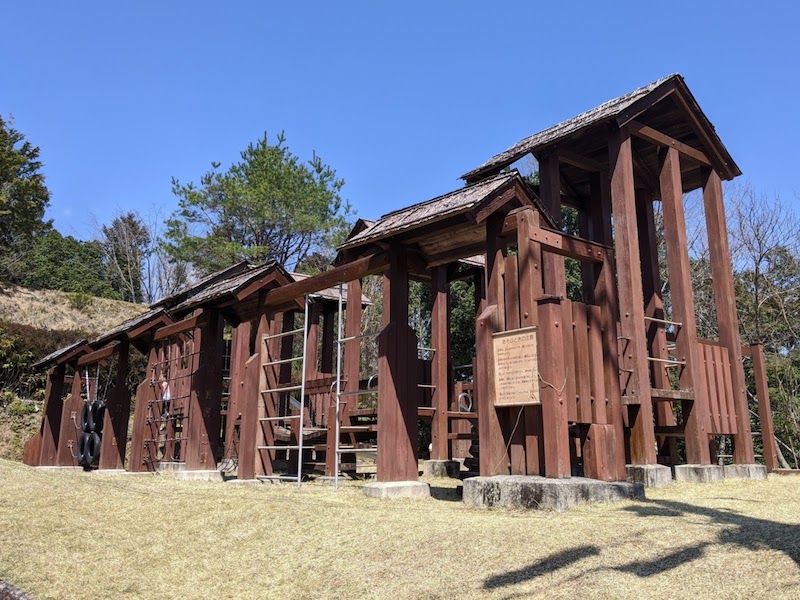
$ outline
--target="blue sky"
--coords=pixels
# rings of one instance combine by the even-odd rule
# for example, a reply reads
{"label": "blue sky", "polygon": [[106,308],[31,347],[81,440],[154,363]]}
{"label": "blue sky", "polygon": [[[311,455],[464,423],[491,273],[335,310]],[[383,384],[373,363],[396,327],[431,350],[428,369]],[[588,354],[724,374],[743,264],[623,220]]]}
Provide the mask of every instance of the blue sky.
{"label": "blue sky", "polygon": [[346,180],[344,192],[359,216],[371,218],[459,187],[459,176],[525,136],[672,72],[681,72],[739,166],[757,188],[799,206],[800,182],[797,147],[800,46],[797,25],[800,10],[795,3],[711,2],[403,2],[33,2],[2,2],[0,114],[14,116],[16,127],[41,149],[52,200],[48,214],[62,233],[91,238],[91,215],[106,223],[118,209],[167,214],[176,207],[169,180],[197,181],[214,160],[228,165],[250,141],[285,129],[290,149],[304,159],[314,150]]}

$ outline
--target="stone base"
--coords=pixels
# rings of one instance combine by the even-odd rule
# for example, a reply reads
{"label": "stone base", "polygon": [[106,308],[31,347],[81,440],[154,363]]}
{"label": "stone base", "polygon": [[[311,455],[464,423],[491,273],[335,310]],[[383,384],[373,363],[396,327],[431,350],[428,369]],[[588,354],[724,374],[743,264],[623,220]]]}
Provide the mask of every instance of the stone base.
{"label": "stone base", "polygon": [[91,471],[91,473],[99,475],[116,476],[151,476],[156,473],[148,471],[140,472],[132,472],[122,469],[99,469]]}
{"label": "stone base", "polygon": [[374,498],[388,499],[401,498],[430,498],[430,488],[429,484],[418,481],[402,481],[400,482],[376,482],[365,485],[363,489],[366,496]]}
{"label": "stone base", "polygon": [[677,465],[674,467],[675,479],[677,481],[696,483],[708,483],[722,481],[725,476],[723,467],[716,465],[706,465],[689,464],[685,465]]}
{"label": "stone base", "polygon": [[158,470],[165,472],[170,472],[185,471],[186,467],[185,463],[181,462],[171,462],[163,461],[158,463]]}
{"label": "stone base", "polygon": [[33,469],[44,471],[84,471],[83,467],[79,466],[37,466]]}
{"label": "stone base", "polygon": [[423,466],[423,475],[429,477],[458,478],[461,466],[459,462],[448,460],[425,460]]}
{"label": "stone base", "polygon": [[180,481],[206,481],[223,482],[223,476],[221,472],[214,470],[201,470],[195,471],[177,470],[175,474],[176,479]]}
{"label": "stone base", "polygon": [[247,485],[257,485],[261,484],[261,481],[257,479],[241,479],[233,478],[225,481],[225,483],[229,485],[234,485],[238,486]]}
{"label": "stone base", "polygon": [[626,465],[627,482],[641,484],[646,488],[657,488],[666,486],[672,484],[672,472],[670,468],[666,466],[656,464],[646,465]]}
{"label": "stone base", "polygon": [[755,464],[735,464],[731,465],[725,465],[723,468],[724,478],[766,479],[767,475],[767,471],[766,466]]}
{"label": "stone base", "polygon": [[579,477],[564,479],[551,479],[538,476],[507,476],[475,477],[464,480],[463,500],[468,506],[539,509],[562,511],[578,504],[597,502],[612,502],[633,499],[644,499],[644,487],[641,483],[607,482]]}

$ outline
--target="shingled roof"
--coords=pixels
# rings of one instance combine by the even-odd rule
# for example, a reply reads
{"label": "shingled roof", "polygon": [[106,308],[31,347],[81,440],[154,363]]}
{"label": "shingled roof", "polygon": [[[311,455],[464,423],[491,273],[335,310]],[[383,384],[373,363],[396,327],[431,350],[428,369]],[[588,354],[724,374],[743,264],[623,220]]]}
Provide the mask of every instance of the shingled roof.
{"label": "shingled roof", "polygon": [[[473,210],[490,195],[506,186],[516,182],[526,185],[516,170],[488,178],[476,183],[423,202],[384,215],[376,222],[365,222],[366,226],[347,240],[339,249],[343,250],[383,239]],[[531,190],[531,196],[536,197]]]}
{"label": "shingled roof", "polygon": [[715,148],[720,154],[727,172],[719,174],[728,180],[742,173],[717,135],[713,126],[702,111],[680,74],[671,74],[633,91],[608,101],[576,116],[525,138],[504,151],[494,156],[478,167],[462,175],[462,179],[470,182],[492,174],[532,152],[579,133],[598,124],[620,118],[627,119],[626,111],[632,108],[636,102],[663,89],[674,88],[684,97],[688,106],[705,130]]}
{"label": "shingled roof", "polygon": [[67,357],[88,343],[84,338],[69,345],[58,349],[36,362],[32,364],[32,368],[39,369],[54,364]]}

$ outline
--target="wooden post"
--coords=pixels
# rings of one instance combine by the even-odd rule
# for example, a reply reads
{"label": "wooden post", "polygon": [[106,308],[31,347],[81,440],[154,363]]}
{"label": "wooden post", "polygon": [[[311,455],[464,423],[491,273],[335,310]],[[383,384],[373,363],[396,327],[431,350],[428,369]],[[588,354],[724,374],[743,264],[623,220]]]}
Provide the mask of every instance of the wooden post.
{"label": "wooden post", "polygon": [[[658,258],[658,244],[652,198],[650,194],[641,190],[637,190],[637,220],[640,237],[640,253],[642,261],[643,288],[645,303],[645,313],[647,317],[664,320],[665,316]],[[664,360],[668,359],[666,330],[662,323],[651,321],[646,324],[647,336],[647,345],[650,356]],[[656,425],[661,426],[675,426],[676,422],[671,403],[661,401],[656,403],[655,410]],[[654,387],[660,389],[671,389],[666,364],[655,362],[651,368],[652,379]],[[673,437],[663,437],[658,440],[662,455],[668,457],[672,465],[677,464],[677,440]]]}
{"label": "wooden post", "polygon": [[539,319],[539,373],[543,423],[545,476],[551,478],[567,478],[571,475],[569,434],[568,429],[567,408],[565,404],[567,377],[564,361],[564,336],[562,330],[568,325],[563,320],[561,301],[560,297],[545,297],[538,301]]}
{"label": "wooden post", "polygon": [[[561,186],[559,160],[556,154],[539,157],[540,197],[543,204],[557,224],[561,224]],[[565,258],[551,253],[545,253],[542,259],[544,280],[544,290],[546,294],[556,295],[566,298]]]}
{"label": "wooden post", "polygon": [[742,359],[741,341],[739,335],[732,267],[728,241],[728,235],[724,209],[721,182],[719,176],[714,170],[705,170],[703,174],[704,187],[703,192],[713,286],[718,325],[720,344],[728,349],[731,366],[731,376],[736,414],[737,432],[733,437],[734,441],[733,461],[737,464],[751,464],[755,461],[753,448],[746,388]]}
{"label": "wooden post", "polygon": [[65,364],[61,363],[48,370],[45,394],[44,417],[42,423],[39,456],[36,464],[44,466],[52,466],[57,464],[57,454],[63,406],[63,392],[65,376]]}
{"label": "wooden post", "polygon": [[505,330],[503,274],[505,243],[500,236],[503,219],[501,214],[493,214],[486,222],[486,241],[485,294],[484,307],[476,321],[476,364],[478,371],[474,373],[477,390],[476,399],[478,405],[479,421],[480,475],[487,476],[509,473],[509,460],[505,448],[505,443],[498,413],[494,405],[496,394],[494,383],[492,334]]}
{"label": "wooden post", "polygon": [[[542,255],[540,244],[531,240],[531,227],[539,227],[539,213],[533,210],[524,210],[516,212],[519,284],[520,327],[538,326],[538,309],[537,300],[543,293],[541,261]],[[524,407],[524,419],[526,475],[544,475],[544,441],[542,433],[542,419],[541,406],[533,405]]]}
{"label": "wooden post", "polygon": [[139,472],[151,470],[152,466],[145,462],[145,440],[147,436],[147,417],[150,410],[150,404],[155,398],[154,368],[158,360],[158,348],[153,344],[149,351],[147,367],[143,381],[137,387],[135,398],[134,417],[132,429],[131,450],[128,467],[130,472]]}
{"label": "wooden post", "polygon": [[322,338],[321,349],[321,362],[320,369],[322,373],[328,375],[334,373],[335,349],[335,327],[337,316],[337,311],[330,307],[326,307],[323,314]]}
{"label": "wooden post", "polygon": [[[406,250],[401,246],[396,246],[391,249],[389,271],[383,275],[383,331],[379,338],[378,380],[379,394],[377,426],[378,432],[377,481],[416,481],[418,477],[417,447],[418,439],[418,387],[414,378],[417,350],[416,336],[408,325],[408,268]],[[352,297],[354,290],[348,284],[348,296]]]}
{"label": "wooden post", "polygon": [[680,157],[677,149],[671,147],[666,150],[660,173],[660,189],[663,211],[673,320],[682,324],[676,330],[675,341],[679,358],[686,363],[680,371],[680,388],[694,390],[694,402],[683,405],[690,410],[684,415],[686,450],[688,464],[710,464],[710,446],[709,401],[706,387],[703,383],[701,371],[703,367],[697,337],[686,228],[683,204],[683,194],[680,167]]}
{"label": "wooden post", "polygon": [[[596,399],[593,409],[593,423],[612,425],[613,439],[605,447],[611,450],[614,459],[609,467],[617,480],[626,480],[625,451],[624,409],[621,400],[618,329],[617,327],[620,314],[616,280],[616,264],[613,251],[606,251],[603,262],[596,269],[593,302],[600,306],[600,320],[602,332],[603,374],[605,397]],[[611,228],[612,212],[610,183],[607,173],[603,172],[591,173],[590,180],[591,199],[590,212],[593,233],[596,240],[610,247],[614,244]]]}
{"label": "wooden post", "polygon": [[228,403],[225,438],[226,442],[225,458],[232,459],[239,456],[241,433],[242,416],[244,397],[245,366],[250,356],[250,341],[252,326],[252,322],[244,321],[235,327],[232,332],[229,394]]}
{"label": "wooden post", "polygon": [[623,355],[622,366],[628,376],[625,392],[633,404],[629,409],[631,463],[636,464],[653,464],[657,462],[646,342],[643,295],[636,214],[631,139],[627,130],[617,130],[611,134],[609,144],[611,175],[611,201],[613,209],[620,319]]}
{"label": "wooden post", "polygon": [[188,430],[189,430],[185,453],[186,470],[215,470],[219,441],[221,396],[222,320],[217,311],[210,311],[206,322],[200,327],[193,330],[193,350],[192,363],[196,368],[192,371]]}
{"label": "wooden post", "polygon": [[776,444],[770,400],[764,354],[762,344],[758,343],[750,345],[750,353],[752,358],[756,388],[760,426],[762,436],[763,452],[764,461],[768,472],[772,472],[778,468],[778,462]]}
{"label": "wooden post", "polygon": [[318,357],[320,334],[320,323],[322,311],[321,301],[317,300],[309,305],[309,317],[307,341],[307,354],[305,357],[305,366],[306,380],[310,381],[319,377]]}
{"label": "wooden post", "polygon": [[56,465],[61,466],[78,466],[79,443],[82,432],[80,421],[84,400],[81,396],[82,385],[81,368],[76,365],[74,372],[71,393],[64,402],[62,407]]}
{"label": "wooden post", "polygon": [[114,384],[108,395],[104,420],[99,469],[120,469],[124,467],[130,411],[131,396],[126,384],[129,364],[129,355],[130,347],[128,341],[123,341],[116,347],[117,359],[117,370]]}
{"label": "wooden post", "polygon": [[431,324],[431,344],[434,349],[431,368],[431,383],[434,387],[432,394],[432,406],[435,410],[432,420],[431,429],[432,444],[431,453],[431,460],[449,460],[448,425],[449,420],[447,414],[450,404],[450,358],[449,345],[450,341],[449,284],[447,280],[447,266],[443,265],[431,269],[433,302]]}
{"label": "wooden post", "polygon": [[[347,304],[345,308],[345,337],[349,338],[361,335],[362,331],[362,308],[361,304],[362,290],[362,283],[360,278],[347,283]],[[343,376],[346,382],[346,389],[350,391],[359,389],[361,376],[360,367],[362,340],[358,339],[346,343],[344,350],[343,365]],[[348,402],[342,404],[341,419],[343,424],[350,425],[349,412],[349,406],[358,407],[359,396],[348,396]]]}
{"label": "wooden post", "polygon": [[262,367],[263,361],[263,337],[269,330],[270,319],[263,312],[259,317],[255,328],[255,351],[246,361],[241,383],[242,395],[238,402],[241,412],[240,439],[238,473],[238,479],[254,479],[258,470],[259,475],[264,473],[261,464],[260,452],[256,450],[260,438],[261,424],[258,419],[261,415],[260,408],[264,401],[260,390],[267,388],[267,377],[266,370]]}

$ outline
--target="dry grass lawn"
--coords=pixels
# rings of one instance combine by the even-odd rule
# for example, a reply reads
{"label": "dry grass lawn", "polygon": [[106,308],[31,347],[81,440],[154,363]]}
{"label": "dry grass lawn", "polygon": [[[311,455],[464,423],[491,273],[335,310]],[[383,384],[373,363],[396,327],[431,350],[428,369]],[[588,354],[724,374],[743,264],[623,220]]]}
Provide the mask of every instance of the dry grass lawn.
{"label": "dry grass lawn", "polygon": [[92,298],[91,305],[79,310],[70,305],[68,293],[52,290],[34,290],[10,284],[0,283],[0,317],[16,323],[49,330],[83,330],[93,334],[100,334],[122,322],[147,310],[148,306],[103,298]]}
{"label": "dry grass lawn", "polygon": [[647,501],[582,507],[563,513],[470,509],[458,501],[452,483],[435,483],[437,500],[380,501],[365,498],[356,485],[336,491],[320,484],[241,487],[221,483],[179,482],[169,476],[119,477],[67,472],[43,472],[0,459],[0,577],[39,598],[478,598],[800,598],[800,477],[770,477],[766,482],[732,481],[706,485],[676,484],[666,490],[649,492]]}

